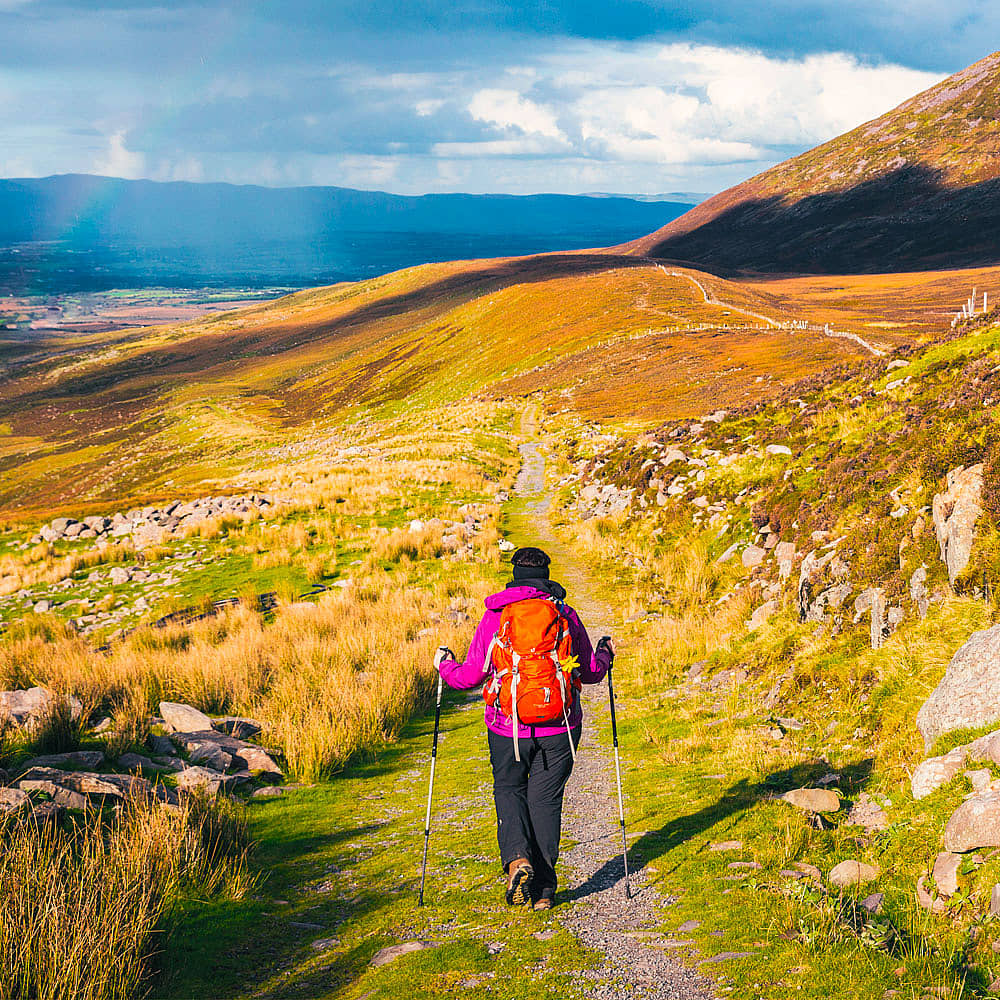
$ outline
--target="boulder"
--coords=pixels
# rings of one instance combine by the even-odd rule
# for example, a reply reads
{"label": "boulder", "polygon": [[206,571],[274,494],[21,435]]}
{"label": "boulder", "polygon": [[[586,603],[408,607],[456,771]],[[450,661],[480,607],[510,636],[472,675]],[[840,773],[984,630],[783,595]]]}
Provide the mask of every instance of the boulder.
{"label": "boulder", "polygon": [[840,808],[840,800],[836,793],[829,789],[819,788],[799,788],[788,791],[781,796],[782,800],[802,810],[811,812],[822,813],[837,812]]}
{"label": "boulder", "polygon": [[13,813],[28,807],[30,804],[28,796],[24,791],[16,788],[6,787],[0,787],[0,815]]}
{"label": "boulder", "polygon": [[941,895],[947,897],[954,895],[958,892],[958,872],[963,860],[961,855],[945,851],[940,853],[936,857],[933,868],[933,878]]}
{"label": "boulder", "polygon": [[791,575],[796,551],[794,543],[790,542],[779,542],[774,550],[775,557],[778,563],[779,571],[779,578],[786,579]]}
{"label": "boulder", "polygon": [[791,448],[785,445],[773,444],[768,444],[765,449],[766,454],[773,456],[791,456],[792,454]]}
{"label": "boulder", "polygon": [[203,742],[192,747],[190,751],[190,761],[220,772],[227,772],[233,764],[233,757],[214,742]]}
{"label": "boulder", "polygon": [[925,567],[921,565],[911,576],[909,583],[909,589],[910,599],[916,607],[920,618],[925,618],[929,608],[929,596],[926,586],[927,572]]}
{"label": "boulder", "polygon": [[130,581],[131,577],[131,573],[128,568],[115,566],[110,571],[110,581],[113,586],[120,586]]}
{"label": "boulder", "polygon": [[780,602],[776,600],[770,600],[756,609],[747,623],[747,631],[752,632],[758,629],[770,619],[780,608]]}
{"label": "boulder", "polygon": [[[258,722],[249,718],[228,716],[217,720],[213,723],[213,727],[224,734],[232,736],[242,740],[246,740],[258,735],[262,730],[262,725]],[[315,608],[314,604],[309,606]]]}
{"label": "boulder", "polygon": [[848,813],[847,820],[848,824],[860,826],[869,832],[884,830],[889,826],[889,820],[881,806],[870,797],[867,792],[862,792],[855,803],[851,807]]}
{"label": "boulder", "polygon": [[192,766],[177,774],[177,787],[179,791],[188,792],[201,792],[213,798],[221,791],[225,792],[229,790],[235,782],[232,776],[222,774],[211,769],[199,766]]}
{"label": "boulder", "polygon": [[978,738],[968,745],[968,759],[976,762],[987,761],[1000,765],[1000,730],[998,730]]}
{"label": "boulder", "polygon": [[923,875],[917,880],[916,887],[916,899],[919,905],[926,910],[936,914],[944,913],[946,908],[944,901],[938,897],[932,897],[927,890],[925,885],[927,876]]}
{"label": "boulder", "polygon": [[34,767],[42,767],[66,770],[92,770],[103,765],[105,761],[105,754],[99,750],[80,750],[69,752],[42,756],[33,758],[26,762],[21,768],[22,772]]}
{"label": "boulder", "polygon": [[86,772],[70,772],[44,767],[32,767],[19,777],[18,786],[22,788],[32,787],[39,782],[48,782],[84,795],[104,796],[115,799],[124,798],[123,791],[116,779],[123,776],[98,774]]}
{"label": "boulder", "polygon": [[[25,690],[0,691],[0,717],[7,716],[18,726],[24,725],[48,712],[57,700],[58,695],[43,687],[38,686]],[[71,709],[73,719],[79,718],[82,711],[82,703],[71,695],[68,699]]]}
{"label": "boulder", "polygon": [[981,499],[983,484],[983,463],[967,468],[960,467],[947,474],[945,491],[935,496],[932,503],[933,520],[942,559],[947,565],[950,580],[952,584],[968,564],[971,556],[975,525],[981,513]]}
{"label": "boulder", "polygon": [[742,554],[742,563],[746,569],[751,569],[760,565],[765,559],[767,552],[763,547],[751,544],[745,548]]}
{"label": "boulder", "polygon": [[957,808],[946,825],[944,836],[944,849],[952,853],[962,853],[984,847],[1000,847],[1000,792],[990,791],[966,800]]}
{"label": "boulder", "polygon": [[133,753],[125,753],[118,758],[118,766],[130,772],[141,771],[164,772],[172,773],[182,770],[184,766],[180,758],[172,757],[161,757],[158,762],[142,755]]}
{"label": "boulder", "polygon": [[63,787],[51,781],[45,780],[22,780],[19,784],[19,788],[26,793],[41,793],[49,796],[52,801],[63,808],[80,811],[86,811],[90,805],[88,798],[81,793]]}
{"label": "boulder", "polygon": [[947,668],[943,679],[918,712],[916,722],[928,748],[941,734],[961,728],[974,728],[1000,721],[1000,624],[974,633],[955,654]]}
{"label": "boulder", "polygon": [[829,873],[828,880],[831,885],[838,888],[848,888],[875,880],[879,875],[878,869],[870,865],[852,859],[843,861],[836,865]]}
{"label": "boulder", "polygon": [[183,703],[160,702],[159,711],[168,729],[179,732],[190,733],[212,729],[212,721],[208,716],[191,706]]}
{"label": "boulder", "polygon": [[967,747],[959,747],[942,756],[928,758],[917,766],[911,778],[911,790],[915,801],[923,798],[949,782],[964,768],[968,752]]}

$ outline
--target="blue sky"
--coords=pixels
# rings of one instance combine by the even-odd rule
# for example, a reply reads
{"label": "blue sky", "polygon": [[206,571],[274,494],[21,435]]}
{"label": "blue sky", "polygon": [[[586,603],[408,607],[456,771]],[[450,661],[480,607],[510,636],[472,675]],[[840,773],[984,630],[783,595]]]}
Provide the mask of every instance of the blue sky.
{"label": "blue sky", "polygon": [[717,191],[871,118],[987,53],[1000,32],[1000,6],[991,0],[774,0],[688,0],[682,4],[659,0],[542,0],[536,3],[350,0],[217,3],[180,0],[0,0],[0,176],[33,176],[72,171],[155,178],[269,184],[332,184],[397,191],[620,192]]}

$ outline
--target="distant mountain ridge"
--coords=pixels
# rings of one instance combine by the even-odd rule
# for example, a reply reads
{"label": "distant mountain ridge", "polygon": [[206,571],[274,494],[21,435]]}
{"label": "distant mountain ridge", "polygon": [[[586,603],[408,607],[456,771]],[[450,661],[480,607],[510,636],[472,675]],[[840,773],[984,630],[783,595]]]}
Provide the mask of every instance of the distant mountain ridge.
{"label": "distant mountain ridge", "polygon": [[709,199],[675,221],[624,248],[635,254],[683,261],[718,272],[859,273],[980,266],[1000,262],[1000,53],[996,52],[878,118]]}
{"label": "distant mountain ridge", "polygon": [[[523,196],[448,194],[409,196],[334,187],[272,188],[223,184],[130,180],[84,175],[59,175],[45,178],[0,180],[0,290],[46,290],[44,286],[112,287],[121,284],[233,283],[306,285],[369,277],[416,264],[460,258],[507,256],[602,246],[634,238],[688,210],[690,202],[642,202],[623,197],[598,198],[553,194]],[[9,249],[30,244],[28,253]]]}

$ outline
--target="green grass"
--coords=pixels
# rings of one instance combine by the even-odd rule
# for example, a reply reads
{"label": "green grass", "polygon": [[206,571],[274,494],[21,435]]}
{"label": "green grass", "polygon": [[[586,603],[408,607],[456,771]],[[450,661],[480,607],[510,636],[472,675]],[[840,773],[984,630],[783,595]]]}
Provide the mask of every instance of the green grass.
{"label": "green grass", "polygon": [[[549,916],[504,906],[484,730],[479,701],[449,694],[443,718],[427,879],[427,906],[416,907],[433,716],[426,713],[411,722],[395,744],[384,749],[374,761],[354,765],[332,783],[289,789],[284,797],[250,805],[251,832],[258,845],[253,861],[264,876],[257,896],[242,902],[188,902],[174,916],[162,961],[163,973],[151,994],[159,1000],[177,1000],[203,994],[207,982],[218,998],[436,998],[458,989],[467,997],[576,997],[578,972],[595,964],[595,958]],[[405,956],[378,970],[367,965],[381,947],[411,940],[433,941],[439,947]],[[533,935],[551,929],[556,935],[542,942]],[[505,948],[494,957],[487,947],[501,941]],[[295,928],[294,923],[315,924],[317,928]]]}

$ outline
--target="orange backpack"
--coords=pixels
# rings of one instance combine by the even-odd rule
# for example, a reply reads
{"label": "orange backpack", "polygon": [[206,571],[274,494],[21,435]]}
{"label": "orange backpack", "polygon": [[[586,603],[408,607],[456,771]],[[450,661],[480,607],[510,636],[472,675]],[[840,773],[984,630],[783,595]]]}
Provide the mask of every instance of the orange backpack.
{"label": "orange backpack", "polygon": [[562,605],[549,598],[528,598],[508,605],[503,609],[500,625],[487,653],[486,662],[492,666],[492,672],[482,691],[487,705],[497,707],[513,721],[515,757],[520,760],[517,732],[518,724],[541,725],[564,721],[569,731],[568,714],[572,705],[573,691],[580,689],[580,682],[573,672],[572,651],[568,620],[562,612]]}

